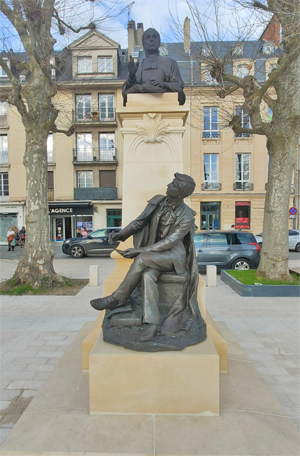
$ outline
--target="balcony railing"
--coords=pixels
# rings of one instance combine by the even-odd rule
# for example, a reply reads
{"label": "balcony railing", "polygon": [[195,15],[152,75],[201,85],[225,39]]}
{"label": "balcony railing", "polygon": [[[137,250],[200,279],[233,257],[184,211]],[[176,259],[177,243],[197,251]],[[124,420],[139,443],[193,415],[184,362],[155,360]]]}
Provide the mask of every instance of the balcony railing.
{"label": "balcony railing", "polygon": [[221,183],[215,182],[203,182],[202,185],[202,189],[203,191],[210,190],[221,190],[222,188],[222,187]]}
{"label": "balcony railing", "polygon": [[89,108],[91,109],[86,109],[82,110],[78,109],[72,111],[73,123],[101,123],[114,122],[116,121],[115,108],[97,109]]}
{"label": "balcony railing", "polygon": [[0,164],[8,164],[8,152],[0,152]]}
{"label": "balcony railing", "polygon": [[252,137],[252,134],[248,133],[242,133],[240,134],[235,134],[235,138],[248,138]]}
{"label": "balcony railing", "polygon": [[83,149],[77,148],[73,150],[73,156],[75,161],[82,162],[113,162],[117,161],[117,148],[99,148],[101,149],[93,148],[87,148]]}
{"label": "balcony railing", "polygon": [[233,185],[233,190],[250,191],[251,191],[255,188],[254,187],[253,183],[247,182],[235,182]]}
{"label": "balcony railing", "polygon": [[113,187],[114,188],[103,188],[97,187],[99,188],[78,188],[74,189],[74,200],[116,200],[118,199],[117,188]]}
{"label": "balcony railing", "polygon": [[210,139],[208,138],[216,139],[220,137],[220,132],[218,131],[203,131],[203,139]]}

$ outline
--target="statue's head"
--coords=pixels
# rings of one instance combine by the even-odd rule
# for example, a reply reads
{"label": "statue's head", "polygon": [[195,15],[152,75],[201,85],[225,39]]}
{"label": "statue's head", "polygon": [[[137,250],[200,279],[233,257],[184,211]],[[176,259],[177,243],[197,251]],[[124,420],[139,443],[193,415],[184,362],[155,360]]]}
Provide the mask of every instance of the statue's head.
{"label": "statue's head", "polygon": [[193,192],[195,188],[196,185],[194,179],[189,176],[184,174],[176,173],[175,172],[174,177],[174,178],[171,184],[168,185],[167,194],[169,196],[183,198],[190,196]]}
{"label": "statue's head", "polygon": [[157,52],[159,48],[161,43],[160,40],[160,34],[153,28],[149,28],[143,33],[142,38],[143,47],[146,52]]}

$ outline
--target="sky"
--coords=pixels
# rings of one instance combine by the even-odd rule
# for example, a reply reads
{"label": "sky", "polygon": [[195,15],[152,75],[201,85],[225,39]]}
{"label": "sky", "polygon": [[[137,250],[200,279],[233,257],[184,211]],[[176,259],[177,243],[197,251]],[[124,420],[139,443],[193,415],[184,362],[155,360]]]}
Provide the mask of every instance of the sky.
{"label": "sky", "polygon": [[[131,0],[104,0],[100,1],[66,0],[59,0],[58,5],[61,17],[72,23],[74,28],[83,23],[96,22],[98,30],[119,43],[123,48],[127,48],[127,28],[128,20],[133,20],[137,23],[142,22],[145,30],[149,27],[155,27],[160,33],[162,42],[182,41],[183,21],[187,15],[191,20],[191,32],[192,40],[198,41],[204,39],[193,24],[192,12],[187,3],[196,6],[212,39],[238,39],[241,32],[238,31],[238,25],[247,39],[255,39],[259,37],[266,23],[261,23],[257,26],[257,17],[252,13],[243,9],[233,8],[233,0]],[[13,28],[0,15],[0,40],[2,49],[22,50],[17,42]],[[79,35],[69,32],[62,36],[55,34],[57,42],[54,49],[62,49],[87,31],[82,31]],[[215,18],[216,11],[220,22],[217,24]],[[101,18],[111,16],[110,20],[101,20]]]}

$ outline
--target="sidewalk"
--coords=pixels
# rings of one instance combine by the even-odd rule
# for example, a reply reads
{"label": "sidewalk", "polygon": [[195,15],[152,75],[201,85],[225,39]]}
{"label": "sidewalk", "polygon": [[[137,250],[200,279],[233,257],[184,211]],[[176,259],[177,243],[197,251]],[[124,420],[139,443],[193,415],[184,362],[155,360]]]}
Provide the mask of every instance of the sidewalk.
{"label": "sidewalk", "polygon": [[[109,258],[84,258],[78,261],[71,258],[67,260],[55,260],[55,267],[58,272],[75,277],[88,278],[88,264],[99,264],[101,286],[93,288],[85,287],[77,296],[67,297],[47,296],[1,297],[1,386],[0,439],[4,441],[32,398],[40,388],[56,364],[85,322],[94,320],[98,314],[89,304],[90,299],[102,294],[102,280],[113,270],[115,262]],[[299,298],[242,298],[220,280],[219,275],[216,288],[207,288],[207,308],[216,322],[223,322],[227,325],[273,393],[297,426],[299,426]],[[11,274],[16,266],[15,260],[2,260],[1,277]]]}

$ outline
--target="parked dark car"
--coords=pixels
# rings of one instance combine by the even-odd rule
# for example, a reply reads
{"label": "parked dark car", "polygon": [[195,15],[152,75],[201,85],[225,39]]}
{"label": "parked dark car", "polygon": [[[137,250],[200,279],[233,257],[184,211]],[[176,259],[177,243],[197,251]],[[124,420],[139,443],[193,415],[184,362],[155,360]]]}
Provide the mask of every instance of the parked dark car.
{"label": "parked dark car", "polygon": [[83,237],[79,237],[67,239],[63,242],[62,248],[62,252],[70,255],[76,258],[80,258],[86,255],[91,254],[95,254],[108,255],[118,246],[119,242],[113,242],[111,245],[109,242],[109,233],[120,231],[122,229],[119,227],[110,227],[108,228],[103,228],[95,231]]}
{"label": "parked dark car", "polygon": [[194,240],[197,256],[197,262],[199,270],[205,269],[207,265],[216,265],[218,269],[237,269],[241,270],[256,269],[258,266],[260,258],[260,248],[254,235],[250,232],[232,231],[208,231],[204,232],[197,232],[195,235]]}

